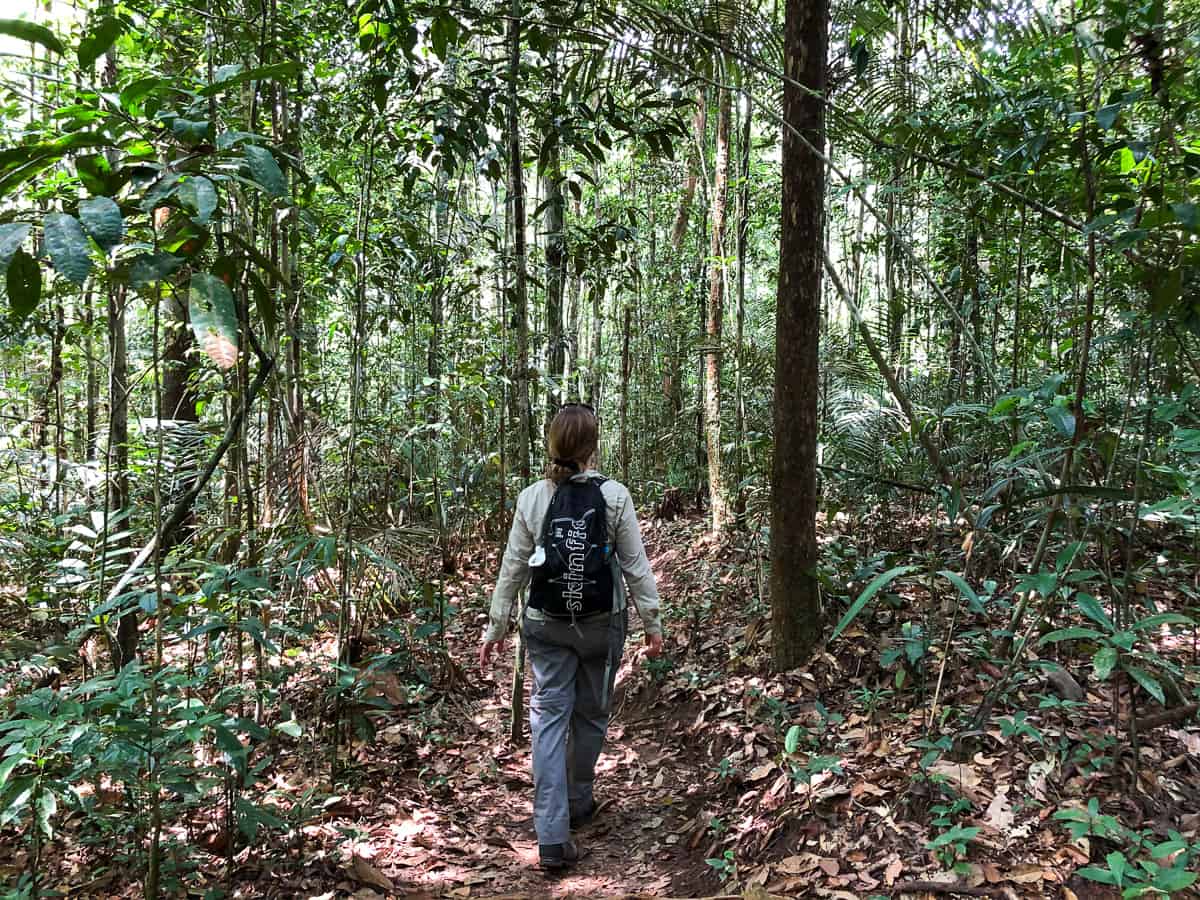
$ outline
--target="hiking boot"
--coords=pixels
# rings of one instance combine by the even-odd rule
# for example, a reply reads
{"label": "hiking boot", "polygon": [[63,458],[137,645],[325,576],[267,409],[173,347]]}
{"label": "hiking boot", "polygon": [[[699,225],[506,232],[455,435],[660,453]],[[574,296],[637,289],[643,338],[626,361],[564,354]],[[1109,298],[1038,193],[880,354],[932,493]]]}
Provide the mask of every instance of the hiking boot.
{"label": "hiking boot", "polygon": [[570,811],[569,826],[572,830],[591,824],[598,810],[597,805],[593,799],[586,807],[578,810],[574,810]]}
{"label": "hiking boot", "polygon": [[583,855],[578,845],[574,841],[570,841],[560,844],[539,845],[539,864],[542,869],[551,870],[561,869],[577,862]]}

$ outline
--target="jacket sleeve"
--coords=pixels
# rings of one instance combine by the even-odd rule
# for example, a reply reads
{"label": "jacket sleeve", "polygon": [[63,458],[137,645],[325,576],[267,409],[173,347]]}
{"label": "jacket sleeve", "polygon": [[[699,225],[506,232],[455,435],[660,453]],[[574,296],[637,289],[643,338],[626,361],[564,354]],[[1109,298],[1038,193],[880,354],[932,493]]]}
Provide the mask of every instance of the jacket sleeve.
{"label": "jacket sleeve", "polygon": [[487,641],[500,640],[506,636],[513,606],[520,592],[529,581],[530,573],[528,562],[534,548],[534,538],[523,511],[519,497],[491,603],[488,626],[483,639]]}
{"label": "jacket sleeve", "polygon": [[663,631],[660,614],[660,601],[654,576],[642,540],[631,496],[626,488],[617,525],[616,549],[621,570],[631,597],[642,621],[646,633],[650,635],[661,635]]}

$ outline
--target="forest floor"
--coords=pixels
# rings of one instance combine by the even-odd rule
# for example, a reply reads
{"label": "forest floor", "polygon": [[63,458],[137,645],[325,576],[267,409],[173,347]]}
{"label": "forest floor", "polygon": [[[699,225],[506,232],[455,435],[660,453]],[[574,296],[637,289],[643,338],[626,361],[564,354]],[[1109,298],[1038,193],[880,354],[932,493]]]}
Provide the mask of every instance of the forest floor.
{"label": "forest floor", "polygon": [[[564,877],[548,878],[537,870],[528,749],[507,742],[512,647],[494,672],[482,677],[473,662],[497,560],[490,560],[448,589],[466,609],[447,635],[459,685],[415,720],[402,714],[357,752],[359,788],[345,796],[354,814],[316,826],[306,838],[322,851],[269,894],[288,895],[315,885],[368,897],[374,892],[410,897],[697,897],[706,896],[935,897],[949,894],[1106,900],[1120,891],[1074,874],[1119,846],[1133,864],[1136,853],[1094,817],[1090,833],[1074,839],[1058,812],[1085,809],[1091,798],[1150,843],[1166,840],[1172,830],[1194,842],[1200,823],[1200,730],[1181,719],[1143,737],[1136,761],[1111,724],[1114,711],[1126,718],[1133,696],[1114,698],[1107,685],[1091,684],[1079,705],[1064,710],[1040,679],[1015,687],[1009,702],[963,752],[943,754],[923,778],[919,762],[949,710],[968,716],[1001,672],[988,660],[934,652],[921,685],[887,692],[894,675],[878,663],[902,617],[897,610],[872,613],[801,669],[782,675],[769,674],[769,610],[761,604],[764,548],[743,532],[714,542],[699,517],[646,525],[646,542],[668,615],[667,659],[651,663],[641,653],[641,630],[635,614],[617,689],[609,742],[599,767],[597,821],[577,836],[590,855]],[[917,590],[895,599],[933,628],[938,600]],[[900,553],[926,537],[890,531]],[[943,844],[940,853],[929,842],[958,833],[958,854]],[[799,747],[786,754],[786,733],[799,723]],[[1138,791],[1128,790],[1136,766],[1142,776]]]}
{"label": "forest floor", "polygon": [[[1193,715],[1165,719],[1143,733],[1136,756],[1112,717],[1153,711],[1148,698],[1087,680],[1088,662],[1074,666],[1086,696],[1068,707],[1037,677],[1018,680],[972,743],[922,766],[938,736],[971,715],[1001,671],[956,636],[983,623],[955,618],[953,597],[938,598],[911,584],[891,598],[892,608],[872,609],[801,669],[775,676],[769,669],[769,609],[761,604],[764,548],[743,531],[714,542],[698,517],[645,525],[646,542],[667,613],[666,659],[646,660],[636,614],[618,681],[614,714],[596,785],[601,814],[577,836],[589,855],[563,877],[547,877],[537,869],[528,748],[507,741],[512,644],[492,673],[480,674],[475,660],[497,558],[480,559],[445,585],[446,594],[462,610],[446,631],[448,664],[422,689],[390,673],[363,673],[382,708],[367,710],[374,731],[345,747],[336,793],[329,783],[328,755],[320,741],[270,741],[275,757],[252,796],[290,813],[294,833],[239,846],[226,869],[228,842],[219,819],[173,826],[172,838],[211,853],[187,878],[197,897],[222,884],[241,897],[742,897],[934,897],[951,895],[1108,900],[1121,892],[1078,876],[1078,867],[1103,863],[1116,850],[1148,862],[1150,846],[1175,834],[1187,845],[1200,833],[1200,731]],[[894,672],[879,661],[909,618],[938,631],[921,679],[894,690]],[[328,641],[307,647],[283,693],[299,718],[313,719],[325,689],[332,650]],[[89,888],[85,865],[57,881],[74,896],[137,896],[138,887],[117,873]],[[1163,648],[1191,678],[1196,673],[1191,635],[1164,631]],[[920,538],[904,529],[883,530],[896,552],[912,555]],[[880,533],[839,536],[843,550],[857,541],[875,553]],[[1178,598],[1169,585],[1147,584],[1169,610]],[[315,808],[298,813],[306,790],[313,790]],[[1070,835],[1070,818],[1086,824],[1086,834]]]}

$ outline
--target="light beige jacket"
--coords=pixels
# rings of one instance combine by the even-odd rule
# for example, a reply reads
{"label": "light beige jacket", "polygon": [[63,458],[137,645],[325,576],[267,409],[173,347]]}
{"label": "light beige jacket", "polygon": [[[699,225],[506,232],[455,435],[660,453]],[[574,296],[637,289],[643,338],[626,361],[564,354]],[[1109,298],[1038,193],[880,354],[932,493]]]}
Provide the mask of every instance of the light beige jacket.
{"label": "light beige jacket", "polygon": [[[627,488],[615,480],[606,480],[601,486],[607,509],[608,533],[615,552],[615,559],[624,578],[614,577],[616,610],[623,610],[626,605],[626,585],[642,620],[646,634],[662,634],[657,586],[642,541],[631,496]],[[492,641],[501,639],[507,634],[512,607],[530,578],[529,561],[541,532],[542,524],[555,490],[555,484],[547,479],[542,479],[523,490],[519,496],[490,609],[489,624],[483,640]],[[572,478],[577,479],[599,476],[593,469]],[[526,613],[530,618],[541,618],[541,611],[528,609]]]}

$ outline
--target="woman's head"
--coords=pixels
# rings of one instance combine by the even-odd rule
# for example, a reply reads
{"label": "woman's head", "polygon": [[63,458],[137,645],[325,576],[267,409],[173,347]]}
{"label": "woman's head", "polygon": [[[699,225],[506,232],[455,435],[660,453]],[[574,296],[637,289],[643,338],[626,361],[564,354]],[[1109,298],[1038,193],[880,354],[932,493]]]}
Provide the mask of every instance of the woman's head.
{"label": "woman's head", "polygon": [[548,437],[548,453],[550,460],[546,476],[558,484],[572,475],[585,469],[598,448],[598,419],[591,407],[578,404],[568,404],[560,409],[551,422]]}

